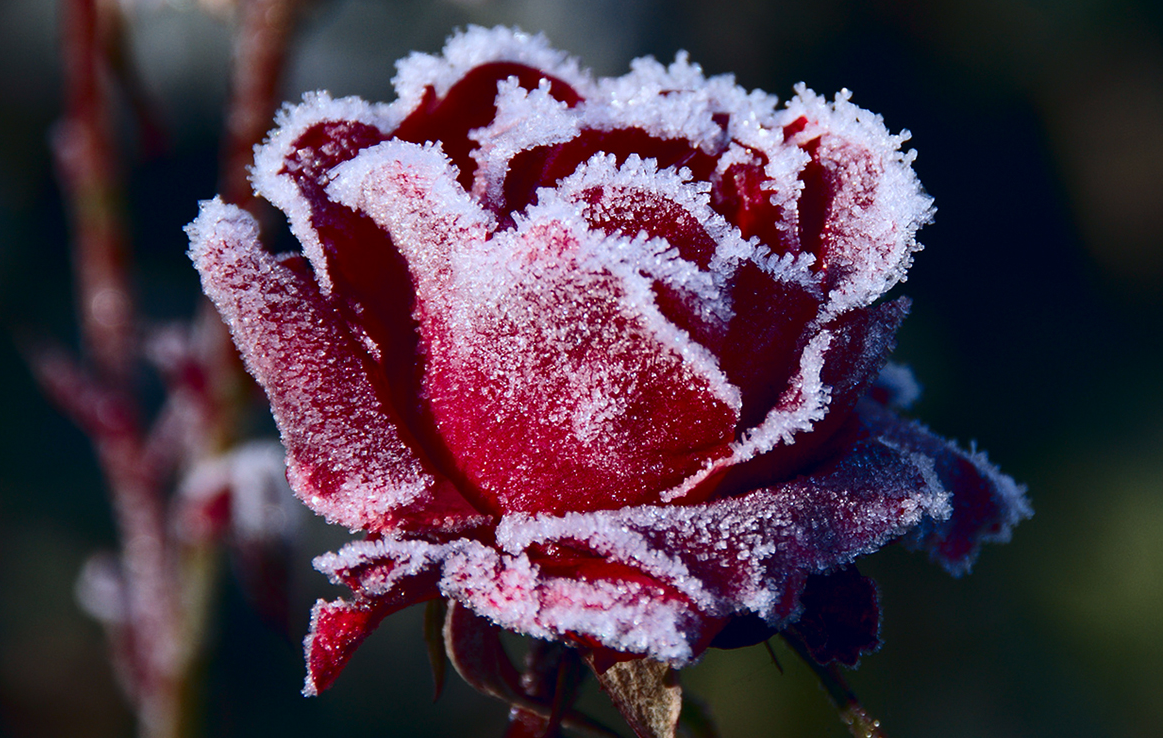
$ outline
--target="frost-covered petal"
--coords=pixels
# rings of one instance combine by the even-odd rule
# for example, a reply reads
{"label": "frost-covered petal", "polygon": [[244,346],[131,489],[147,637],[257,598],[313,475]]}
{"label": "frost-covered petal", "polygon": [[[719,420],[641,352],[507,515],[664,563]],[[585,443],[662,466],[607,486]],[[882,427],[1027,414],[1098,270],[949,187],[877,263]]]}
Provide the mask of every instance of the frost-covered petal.
{"label": "frost-covered petal", "polygon": [[513,229],[493,236],[491,220],[458,184],[451,163],[437,150],[391,141],[369,150],[338,170],[329,192],[340,201],[367,214],[390,235],[408,261],[415,282],[422,349],[428,357],[423,390],[435,423],[466,484],[478,491],[484,506],[502,510],[583,510],[653,501],[725,453],[735,428],[737,398],[711,356],[668,323],[655,307],[643,260],[656,250],[593,232],[572,205],[544,203]]}
{"label": "frost-covered petal", "polygon": [[266,390],[288,454],[288,477],[298,497],[329,520],[356,530],[386,527],[404,508],[433,505],[440,482],[429,469],[402,428],[375,371],[317,287],[301,258],[278,259],[266,253],[258,242],[256,222],[243,211],[215,200],[204,203],[199,217],[189,226],[191,256],[203,278],[203,288],[226,320],[250,370]]}
{"label": "frost-covered petal", "polygon": [[797,229],[801,250],[818,255],[816,266],[825,276],[825,284],[830,293],[830,310],[834,313],[869,304],[903,278],[918,245],[914,232],[933,217],[932,199],[924,193],[911,167],[916,152],[900,152],[900,147],[909,137],[908,131],[895,135],[888,133],[880,117],[851,104],[849,91],[842,91],[831,105],[801,85],[782,114],[788,139],[811,156],[799,175],[803,188],[796,203]]}
{"label": "frost-covered petal", "polygon": [[376,628],[384,618],[411,605],[435,598],[439,594],[435,586],[435,570],[429,570],[398,583],[392,592],[373,597],[360,597],[353,601],[338,600],[331,602],[318,600],[312,610],[309,632],[304,641],[304,648],[308,670],[303,693],[310,697],[328,688],[346,665],[358,647]]}
{"label": "frost-covered petal", "polygon": [[698,655],[729,617],[752,612],[774,627],[785,624],[801,613],[800,593],[811,575],[831,571],[901,535],[925,520],[941,520],[949,514],[948,498],[927,459],[866,438],[823,472],[745,495],[692,506],[644,506],[562,515],[509,515],[496,529],[497,548],[464,538],[439,545],[418,540],[384,539],[351,543],[338,554],[319,557],[317,568],[356,591],[358,599],[395,598],[400,585],[438,566],[440,591],[507,629],[549,639],[566,638],[682,665]]}
{"label": "frost-covered petal", "polygon": [[951,494],[952,514],[948,519],[916,531],[911,540],[916,547],[928,550],[933,559],[954,575],[967,574],[984,543],[1009,541],[1014,525],[1034,514],[1024,488],[991,463],[983,452],[975,450],[965,451],[953,443],[932,433],[919,423],[902,419],[879,403],[867,398],[858,405],[858,413],[861,424],[886,443],[897,445],[904,451],[930,458],[939,481]]}

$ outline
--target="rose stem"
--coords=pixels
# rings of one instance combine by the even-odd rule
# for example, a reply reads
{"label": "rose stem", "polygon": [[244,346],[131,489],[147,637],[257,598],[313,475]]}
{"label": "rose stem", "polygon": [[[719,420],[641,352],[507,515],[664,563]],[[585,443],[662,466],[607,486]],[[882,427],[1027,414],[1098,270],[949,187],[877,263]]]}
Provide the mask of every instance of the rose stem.
{"label": "rose stem", "polygon": [[[109,20],[101,15],[117,11],[117,5],[89,0],[67,0],[61,4],[62,42],[65,83],[65,115],[54,135],[54,153],[69,205],[73,232],[73,259],[82,348],[89,370],[59,370],[51,377],[51,366],[42,367],[42,380],[67,393],[70,375],[81,380],[71,384],[95,390],[104,400],[84,425],[92,439],[108,485],[121,545],[121,564],[126,590],[127,622],[131,632],[132,652],[129,665],[141,735],[160,738],[177,735],[181,685],[177,665],[179,650],[175,631],[177,608],[166,565],[166,532],[157,470],[146,462],[138,409],[132,391],[132,374],[137,354],[135,331],[137,324],[127,271],[128,249],[117,170],[117,151],[109,118],[111,103],[102,74],[107,71],[101,35]],[[78,394],[62,401],[83,415],[86,399]]]}
{"label": "rose stem", "polygon": [[838,709],[841,721],[846,725],[854,738],[886,738],[878,720],[872,718],[863,707],[834,664],[822,665],[815,660],[801,640],[784,631],[781,635],[788,644],[815,673],[822,686]]}

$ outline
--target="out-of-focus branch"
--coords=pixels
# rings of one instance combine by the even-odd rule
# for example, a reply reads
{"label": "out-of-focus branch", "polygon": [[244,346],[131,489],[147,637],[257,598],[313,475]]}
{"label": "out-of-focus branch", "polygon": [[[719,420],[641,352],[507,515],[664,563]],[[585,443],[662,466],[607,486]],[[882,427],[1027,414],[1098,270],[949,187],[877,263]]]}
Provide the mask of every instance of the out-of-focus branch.
{"label": "out-of-focus branch", "polygon": [[117,28],[117,5],[90,0],[64,0],[61,4],[62,51],[65,69],[65,114],[55,133],[53,147],[71,215],[75,289],[82,338],[82,360],[77,362],[63,354],[42,354],[34,363],[43,387],[91,438],[107,483],[121,545],[119,558],[126,636],[121,667],[138,716],[140,735],[155,738],[179,736],[184,655],[176,590],[171,572],[163,490],[164,471],[146,462],[146,443],[132,381],[139,357],[138,326],[128,271],[129,251],[118,165],[119,152],[110,118],[113,107],[109,87],[109,30]]}
{"label": "out-of-focus branch", "polygon": [[[249,210],[262,221],[263,215],[249,181],[249,168],[253,161],[253,151],[273,125],[273,118],[282,98],[280,91],[288,48],[302,0],[238,0],[238,26],[233,49],[231,88],[221,152],[219,191],[224,200]],[[243,368],[221,318],[208,300],[203,300],[197,320],[198,332],[204,337],[210,388],[216,410],[209,433],[214,447],[221,451],[235,443],[240,411],[245,405],[244,397],[255,387]]]}
{"label": "out-of-focus branch", "polygon": [[126,270],[128,255],[117,160],[106,89],[101,14],[95,0],[64,0],[61,5],[66,105],[65,116],[54,132],[54,147],[59,173],[69,201],[74,243],[73,255],[77,304],[85,354],[103,380],[124,387],[128,384],[133,364],[133,298]]}
{"label": "out-of-focus branch", "polygon": [[[75,289],[82,346],[79,360],[63,350],[41,351],[31,361],[44,390],[90,437],[107,484],[121,543],[117,557],[106,557],[97,578],[81,584],[89,607],[108,626],[115,664],[135,708],[141,738],[179,738],[193,730],[191,687],[213,595],[217,556],[223,533],[199,537],[182,528],[180,503],[171,517],[169,488],[176,471],[179,477],[212,462],[234,445],[239,410],[245,403],[245,374],[215,311],[205,308],[192,331],[178,331],[170,343],[154,341],[151,355],[167,382],[167,400],[152,427],[146,425],[134,380],[145,353],[130,283],[130,257],[119,167],[122,158],[112,123],[112,82],[125,86],[148,150],[157,136],[137,86],[131,57],[125,55],[121,9],[115,0],[60,0],[62,53],[65,67],[65,113],[54,134],[54,149],[71,221]],[[223,190],[229,200],[253,208],[246,172],[254,148],[272,122],[296,0],[243,0],[224,148]]]}
{"label": "out-of-focus branch", "polygon": [[232,88],[223,147],[220,189],[223,200],[251,210],[254,196],[248,180],[248,168],[253,160],[253,147],[260,142],[271,127],[274,114],[281,100],[280,89],[287,50],[300,2],[296,0],[240,0],[240,24],[234,47]]}

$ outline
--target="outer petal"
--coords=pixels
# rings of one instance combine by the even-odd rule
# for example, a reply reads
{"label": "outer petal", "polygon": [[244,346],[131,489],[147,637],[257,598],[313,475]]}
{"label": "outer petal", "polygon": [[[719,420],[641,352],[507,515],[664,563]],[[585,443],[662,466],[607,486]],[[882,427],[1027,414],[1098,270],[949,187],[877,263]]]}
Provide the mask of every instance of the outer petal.
{"label": "outer petal", "polygon": [[1013,527],[1019,522],[1032,516],[1033,511],[1025,495],[1025,489],[990,463],[984,453],[973,450],[967,452],[951,442],[932,433],[921,424],[903,419],[873,400],[865,398],[858,406],[857,412],[861,425],[884,442],[898,446],[902,451],[929,457],[941,484],[951,491],[952,514],[947,520],[919,529],[912,537],[913,546],[929,550],[930,556],[953,574],[960,575],[969,571],[984,542],[1008,542]]}
{"label": "outer petal", "polygon": [[[828,468],[775,488],[695,506],[639,507],[555,516],[512,515],[503,518],[496,532],[496,547],[467,538],[440,544],[395,538],[356,542],[317,560],[317,568],[357,592],[358,601],[397,601],[400,586],[437,567],[441,592],[507,629],[553,640],[564,638],[682,665],[697,657],[730,616],[752,612],[776,628],[798,617],[801,593],[810,575],[843,566],[927,520],[942,519],[949,514],[948,500],[926,459],[867,438]],[[824,644],[820,648],[847,658],[862,647]]]}
{"label": "outer petal", "polygon": [[910,137],[907,131],[897,135],[889,134],[880,117],[851,104],[845,89],[831,105],[801,85],[784,112],[785,135],[812,157],[799,174],[803,188],[796,205],[796,225],[802,250],[817,255],[816,268],[823,274],[833,315],[871,303],[904,277],[914,252],[920,248],[914,232],[933,217],[932,199],[923,192],[911,166],[915,152],[902,153],[899,148]]}
{"label": "outer petal", "polygon": [[462,519],[471,512],[463,501],[439,491],[440,484],[403,430],[372,365],[319,290],[301,259],[276,259],[261,249],[254,220],[241,210],[216,200],[203,203],[199,217],[187,228],[191,239],[190,255],[202,276],[203,288],[226,320],[252,374],[266,390],[288,454],[288,477],[295,492],[311,508],[333,522],[355,529],[388,528],[411,508],[439,521],[446,515]]}

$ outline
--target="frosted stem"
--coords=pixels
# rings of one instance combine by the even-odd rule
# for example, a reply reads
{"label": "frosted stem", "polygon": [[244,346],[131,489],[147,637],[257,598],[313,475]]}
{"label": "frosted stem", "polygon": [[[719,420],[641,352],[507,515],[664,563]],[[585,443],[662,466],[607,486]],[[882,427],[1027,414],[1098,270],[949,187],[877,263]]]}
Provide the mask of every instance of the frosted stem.
{"label": "frosted stem", "polygon": [[853,738],[887,738],[878,721],[870,716],[846,682],[835,664],[821,665],[813,658],[802,641],[792,634],[785,632],[781,634],[788,644],[815,673],[822,686],[838,710],[840,719],[848,728]]}

